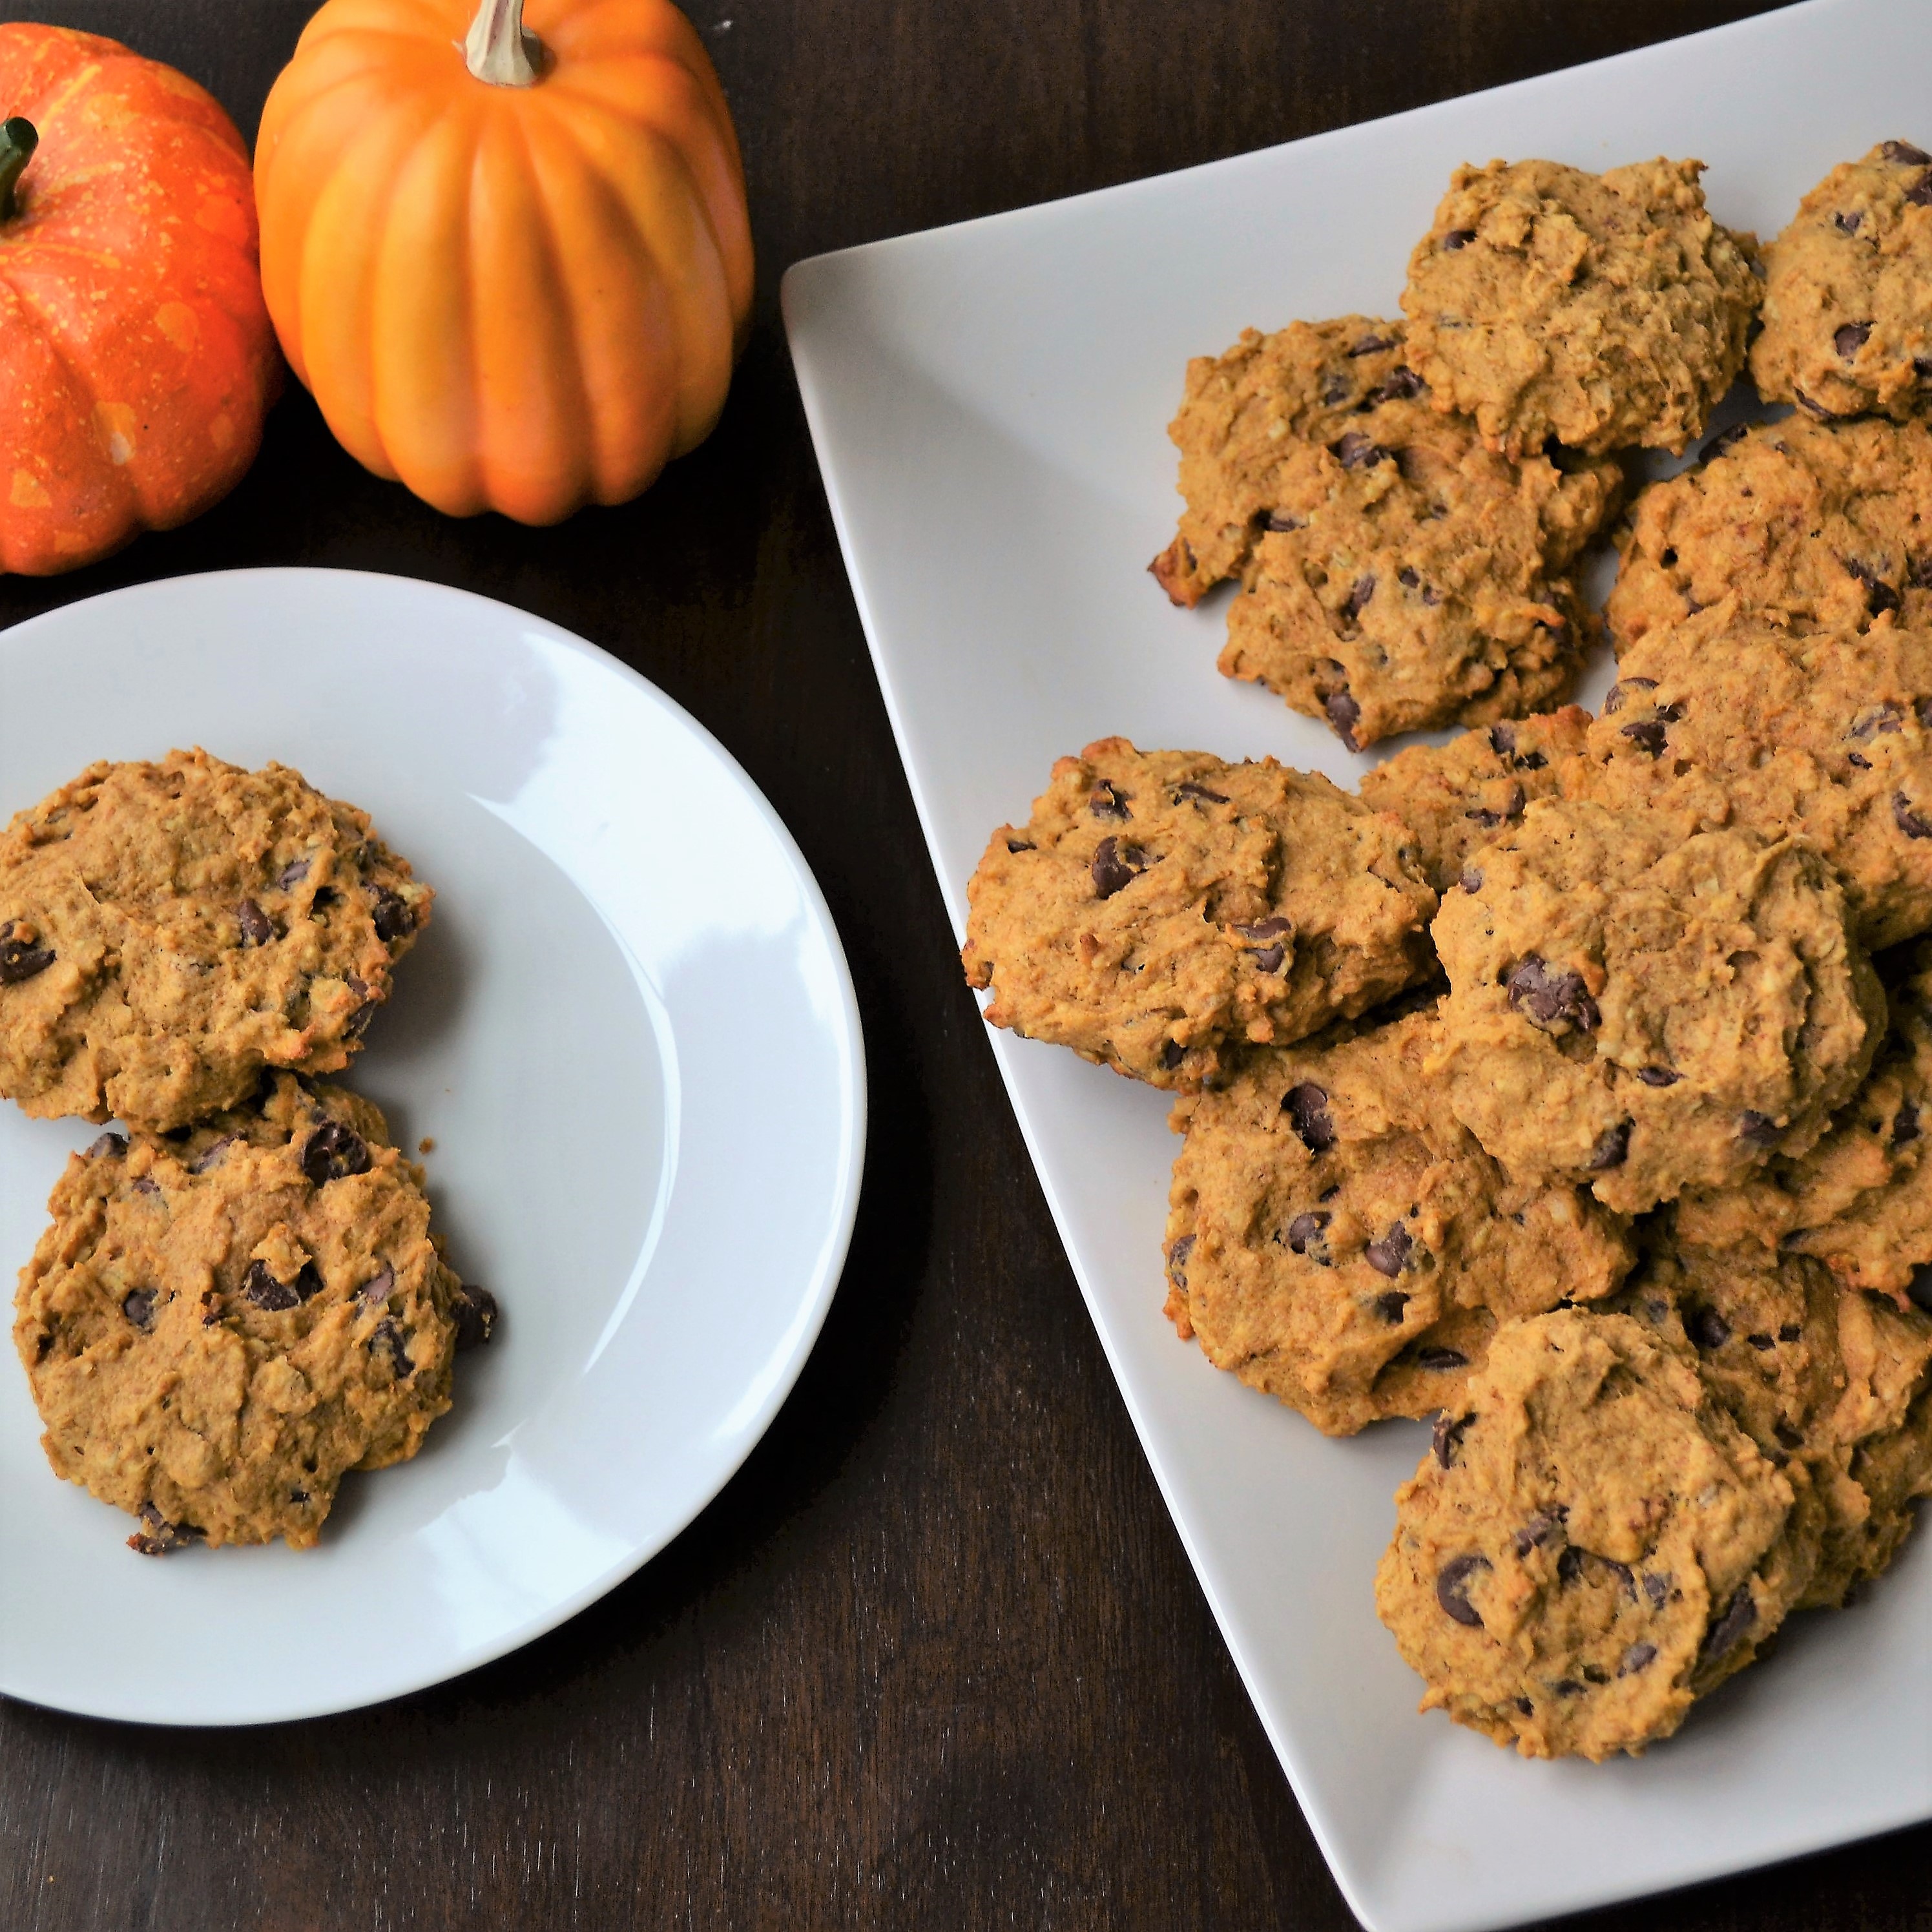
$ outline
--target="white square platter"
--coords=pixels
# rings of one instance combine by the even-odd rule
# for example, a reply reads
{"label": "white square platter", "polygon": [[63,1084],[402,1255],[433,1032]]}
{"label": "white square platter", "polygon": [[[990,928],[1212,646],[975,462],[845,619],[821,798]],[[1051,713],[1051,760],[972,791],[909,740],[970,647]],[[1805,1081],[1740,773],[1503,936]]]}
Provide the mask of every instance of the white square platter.
{"label": "white square platter", "polygon": [[[1281,759],[1352,784],[1366,762],[1264,692],[1215,674],[1225,604],[1175,611],[1144,573],[1173,530],[1174,454],[1165,436],[1188,358],[1297,317],[1395,314],[1407,258],[1456,162],[1539,154],[1594,170],[1661,153],[1702,157],[1717,218],[1769,236],[1832,164],[1892,136],[1932,144],[1932,7],[1924,0],[1812,0],[1734,26],[1188,171],[800,262],[784,278],[784,312],[812,434],[876,669],[950,914],[963,931],[965,884],[992,827],[1023,815],[1056,756],[1102,736]],[[991,1042],[1054,1215],[1150,1462],[1256,1706],[1348,1902],[1372,1932],[1442,1932],[1516,1924],[1777,1860],[1932,1815],[1932,1551],[1922,1538],[1862,1606],[1793,1620],[1773,1658],[1710,1700],[1677,1738],[1640,1761],[1529,1763],[1414,1708],[1420,1688],[1374,1616],[1371,1579],[1392,1523],[1391,1494],[1426,1442],[1420,1425],[1390,1425],[1340,1442],[1215,1370],[1164,1321],[1160,1246],[1172,1149],[1163,1097],[1050,1048],[998,1035]],[[1591,702],[1609,678],[1600,662],[1582,694]]]}

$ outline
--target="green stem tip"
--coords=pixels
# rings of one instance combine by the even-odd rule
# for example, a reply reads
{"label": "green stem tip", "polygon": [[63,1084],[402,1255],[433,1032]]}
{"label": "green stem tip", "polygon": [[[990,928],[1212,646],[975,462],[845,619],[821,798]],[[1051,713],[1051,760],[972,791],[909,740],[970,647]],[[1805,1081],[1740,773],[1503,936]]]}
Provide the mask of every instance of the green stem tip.
{"label": "green stem tip", "polygon": [[33,124],[24,118],[14,116],[0,124],[0,221],[12,218],[18,212],[14,192],[18,179],[38,146],[39,135]]}

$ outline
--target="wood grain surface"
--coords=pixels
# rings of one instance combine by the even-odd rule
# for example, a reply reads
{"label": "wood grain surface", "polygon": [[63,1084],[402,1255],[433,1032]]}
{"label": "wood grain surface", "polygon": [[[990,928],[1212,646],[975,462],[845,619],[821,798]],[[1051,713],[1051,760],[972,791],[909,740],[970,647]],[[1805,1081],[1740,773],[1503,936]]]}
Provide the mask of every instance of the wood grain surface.
{"label": "wood grain surface", "polygon": [[[816,1354],[765,1442],[699,1522],[629,1583],[542,1642],[459,1682],[363,1714],[242,1733],[143,1731],[0,1704],[0,1927],[11,1932],[306,1932],[315,1928],[1346,1928],[1352,1924],[1235,1676],[1143,1460],[1059,1247],[962,980],[837,552],[776,317],[778,274],[802,255],[1191,164],[1594,57],[1761,10],[1711,0],[706,0],[697,14],[742,129],[760,264],[756,330],[719,432],[638,502],[545,531],[442,519],[344,456],[299,391],[280,404],[249,481],[201,522],[64,579],[0,579],[0,623],[122,583],[226,566],[293,562],[390,571],[460,585],[533,610],[611,648],[686,704],[734,752],[790,826],[823,884],[851,956],[870,1048],[872,1147],[851,1260]],[[1875,1932],[1932,1926],[1932,1828],[1578,1922],[1635,1932]],[[7,0],[0,10],[112,33],[209,84],[248,130],[310,7],[297,0]],[[381,1642],[384,1606],[376,1602],[344,1643]],[[272,1652],[274,1630],[251,1629],[236,1643]]]}

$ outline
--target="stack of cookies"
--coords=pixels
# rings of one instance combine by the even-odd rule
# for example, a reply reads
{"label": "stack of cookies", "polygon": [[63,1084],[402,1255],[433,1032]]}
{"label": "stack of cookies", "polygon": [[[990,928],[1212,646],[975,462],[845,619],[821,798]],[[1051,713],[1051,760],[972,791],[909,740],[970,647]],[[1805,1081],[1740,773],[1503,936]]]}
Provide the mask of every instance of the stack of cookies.
{"label": "stack of cookies", "polygon": [[[1531,1756],[1636,1752],[1676,1730],[1694,1700],[1754,1659],[1792,1610],[1834,1606],[1890,1564],[1932,1479],[1932,158],[1896,140],[1833,172],[1766,249],[1710,220],[1690,161],[1586,173],[1541,161],[1460,170],[1411,265],[1404,318],[1298,323],[1192,365],[1174,434],[1186,512],[1154,572],[1178,603],[1237,578],[1221,668],[1327,721],[1351,749],[1425,724],[1477,728],[1364,772],[1358,796],[1281,766],[1101,742],[1059,763],[1029,822],[996,832],[972,883],[965,967],[991,1020],[1177,1092],[1166,1311],[1212,1360],[1340,1436],[1386,1417],[1435,1417],[1432,1448],[1398,1502],[1377,1604],[1436,1707]],[[1714,437],[1694,468],[1639,491],[1614,532],[1622,566],[1606,610],[1619,671],[1599,717],[1563,704],[1598,628],[1574,573],[1627,498],[1619,452],[1687,448],[1747,364],[1778,419]]]}
{"label": "stack of cookies", "polygon": [[454,1353],[490,1334],[494,1298],[459,1281],[430,1228],[422,1172],[390,1144],[382,1115],[366,1100],[314,1078],[345,1067],[430,910],[432,895],[353,806],[326,798],[279,764],[251,773],[196,751],[150,764],[95,764],[0,832],[0,1093],[32,1115],[122,1122],[69,1160],[50,1203],[52,1221],[19,1281],[14,1337],[46,1431],[43,1443],[54,1470],[137,1519],[130,1547],[155,1556],[184,1541],[314,1544],[344,1472],[407,1460],[450,1403]]}

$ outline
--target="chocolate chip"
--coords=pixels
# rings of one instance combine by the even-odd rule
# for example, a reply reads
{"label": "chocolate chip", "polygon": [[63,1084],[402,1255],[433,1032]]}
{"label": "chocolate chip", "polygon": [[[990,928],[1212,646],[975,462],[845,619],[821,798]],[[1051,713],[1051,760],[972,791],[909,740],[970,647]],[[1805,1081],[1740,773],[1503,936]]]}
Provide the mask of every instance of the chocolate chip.
{"label": "chocolate chip", "polygon": [[1906,1144],[1919,1137],[1919,1113],[1916,1104],[1909,1099],[1902,1102],[1894,1118],[1890,1141],[1894,1147]]}
{"label": "chocolate chip", "polygon": [[127,1137],[110,1130],[99,1136],[86,1149],[83,1157],[88,1160],[121,1157],[126,1154],[128,1144]]}
{"label": "chocolate chip", "polygon": [[1932,161],[1932,158],[1914,145],[1904,141],[1889,140],[1882,143],[1880,152],[1884,160],[1895,164],[1924,166]]}
{"label": "chocolate chip", "polygon": [[1858,560],[1843,556],[1839,559],[1844,569],[1866,586],[1868,612],[1874,616],[1900,608],[1900,594],[1882,578],[1876,568]]}
{"label": "chocolate chip", "polygon": [[1915,1268],[1905,1291],[1908,1298],[1924,1312],[1932,1314],[1932,1264],[1922,1264]]}
{"label": "chocolate chip", "polygon": [[1513,1536],[1513,1547],[1518,1557],[1526,1557],[1532,1549],[1545,1545],[1562,1532],[1562,1516],[1552,1513],[1540,1512],[1531,1517]]}
{"label": "chocolate chip", "polygon": [[1347,357],[1352,358],[1387,350],[1394,346],[1393,340],[1370,334],[1360,339],[1346,352]]}
{"label": "chocolate chip", "polygon": [[1932,206],[1932,171],[1929,171],[1904,194],[1903,200],[1908,204],[1921,206]]}
{"label": "chocolate chip", "polygon": [[1802,1338],[1802,1329],[1800,1324],[1788,1323],[1781,1325],[1778,1331],[1779,1340],[1787,1342],[1796,1342]]}
{"label": "chocolate chip", "polygon": [[228,1149],[238,1136],[230,1136],[218,1138],[188,1163],[188,1172],[195,1174],[202,1174],[219,1164]]}
{"label": "chocolate chip", "polygon": [[1862,211],[1836,212],[1832,217],[1834,224],[1842,232],[1848,236],[1856,235],[1862,223]]}
{"label": "chocolate chip", "polygon": [[1286,1230],[1288,1245],[1292,1252],[1304,1256],[1325,1267],[1332,1264],[1323,1234],[1332,1217],[1327,1213],[1304,1211],[1292,1218]]}
{"label": "chocolate chip", "polygon": [[1160,1058],[1160,1064],[1163,1070],[1171,1072],[1178,1070],[1186,1058],[1186,1049],[1179,1042],[1170,1040],[1163,1045]]}
{"label": "chocolate chip", "polygon": [[1657,680],[1646,678],[1632,677],[1614,683],[1606,694],[1602,709],[1604,716],[1618,712],[1628,700],[1629,695],[1636,692],[1656,688]]}
{"label": "chocolate chip", "polygon": [[201,1534],[188,1526],[170,1523],[151,1502],[142,1504],[139,1516],[143,1527],[127,1539],[127,1546],[144,1556],[160,1556]]}
{"label": "chocolate chip", "polygon": [[143,1175],[134,1180],[133,1186],[135,1192],[145,1196],[158,1196],[160,1192],[159,1184],[147,1176]]}
{"label": "chocolate chip", "polygon": [[1433,1425],[1432,1447],[1440,1466],[1445,1468],[1452,1466],[1454,1453],[1465,1431],[1476,1418],[1472,1414],[1452,1422],[1446,1411],[1438,1414]]}
{"label": "chocolate chip", "polygon": [[1401,1274],[1414,1244],[1402,1221],[1397,1220],[1380,1239],[1367,1244],[1364,1251],[1364,1258],[1376,1272],[1393,1280]]}
{"label": "chocolate chip", "polygon": [[1667,1574],[1646,1573],[1641,1579],[1644,1592],[1654,1609],[1661,1610],[1668,1600],[1670,1590],[1670,1578]]}
{"label": "chocolate chip", "polygon": [[399,1381],[407,1378],[412,1372],[414,1364],[409,1354],[404,1334],[394,1321],[386,1316],[371,1332],[368,1345],[373,1353],[380,1349],[388,1354],[395,1378]]}
{"label": "chocolate chip", "polygon": [[1677,1083],[1682,1076],[1674,1070],[1663,1066],[1648,1066],[1637,1070],[1637,1077],[1642,1083],[1653,1088],[1665,1088]]}
{"label": "chocolate chip", "polygon": [[1345,622],[1352,623],[1357,621],[1361,611],[1372,599],[1376,586],[1376,578],[1372,572],[1358,578],[1340,608],[1340,614]]}
{"label": "chocolate chip", "polygon": [[1648,1667],[1658,1655],[1657,1646],[1647,1642],[1640,1642],[1632,1645],[1626,1650],[1618,1666],[1617,1675],[1620,1678],[1636,1674]]}
{"label": "chocolate chip", "polygon": [[123,1316],[135,1329],[145,1332],[151,1328],[157,1295],[153,1288],[142,1288],[131,1292],[124,1298],[122,1305]]}
{"label": "chocolate chip", "polygon": [[1484,874],[1480,868],[1465,867],[1459,875],[1457,884],[1464,892],[1472,895],[1481,890],[1484,882]]}
{"label": "chocolate chip", "polygon": [[1407,1294],[1397,1291],[1389,1291],[1374,1298],[1372,1306],[1382,1319],[1390,1324],[1400,1324],[1403,1318],[1403,1313],[1410,1298]]}
{"label": "chocolate chip", "polygon": [[1773,1336],[1768,1332],[1753,1332],[1747,1334],[1746,1341],[1749,1346],[1761,1352],[1771,1351],[1775,1346]]}
{"label": "chocolate chip", "polygon": [[1518,742],[1516,727],[1508,724],[1497,724],[1490,728],[1488,735],[1491,749],[1498,758],[1508,761],[1514,759]]}
{"label": "chocolate chip", "polygon": [[1559,1556],[1557,1568],[1559,1582],[1566,1585],[1576,1582],[1582,1574],[1585,1552],[1574,1546],[1565,1548]]}
{"label": "chocolate chip", "polygon": [[310,1501],[310,1492],[298,1486],[292,1487],[289,1493],[289,1499],[291,1504],[296,1506],[304,1506]]}
{"label": "chocolate chip", "polygon": [[1276,510],[1269,513],[1264,519],[1264,527],[1268,531],[1277,533],[1287,533],[1306,527],[1305,520]]}
{"label": "chocolate chip", "polygon": [[1321,393],[1321,400],[1324,406],[1334,406],[1348,400],[1352,392],[1352,386],[1348,376],[1340,372],[1330,372],[1324,380]]}
{"label": "chocolate chip", "polygon": [[1404,566],[1398,572],[1398,582],[1406,588],[1414,590],[1419,587],[1420,580],[1418,574],[1412,567]]}
{"label": "chocolate chip", "polygon": [[1238,934],[1253,943],[1256,949],[1247,956],[1258,970],[1272,974],[1282,970],[1286,958],[1285,937],[1293,932],[1292,922],[1286,918],[1276,916],[1251,925],[1236,924],[1232,929]]}
{"label": "chocolate chip", "polygon": [[1492,1568],[1486,1558],[1478,1555],[1466,1554],[1453,1558],[1439,1570],[1435,1589],[1439,1606],[1452,1619],[1466,1627],[1480,1628],[1483,1627],[1480,1615],[1468,1601],[1467,1592],[1478,1574]]}
{"label": "chocolate chip", "polygon": [[1346,688],[1329,695],[1324,700],[1324,709],[1331,725],[1347,748],[1354,752],[1360,748],[1352,733],[1360,715],[1359,705]]}
{"label": "chocolate chip", "polygon": [[244,898],[236,908],[236,917],[242,945],[244,947],[257,947],[268,944],[276,937],[273,924],[254,900]]}
{"label": "chocolate chip", "polygon": [[297,1306],[304,1298],[293,1282],[284,1283],[276,1280],[264,1260],[254,1260],[243,1277],[241,1290],[244,1298],[254,1305],[268,1312],[284,1312]]}
{"label": "chocolate chip", "polygon": [[1661,722],[1654,720],[1633,722],[1621,728],[1621,735],[1628,739],[1654,758],[1660,757],[1666,746],[1666,728]]}
{"label": "chocolate chip", "polygon": [[1835,331],[1833,338],[1835,351],[1840,359],[1850,361],[1869,338],[1872,329],[1871,322],[1845,324]]}
{"label": "chocolate chip", "polygon": [[497,1301],[491,1292],[476,1284],[462,1284],[452,1299],[450,1312],[455,1325],[455,1348],[459,1352],[466,1352],[488,1342],[491,1338],[499,1313]]}
{"label": "chocolate chip", "polygon": [[1294,1130],[1311,1152],[1318,1154],[1328,1150],[1335,1144],[1336,1136],[1328,1107],[1328,1095],[1323,1088],[1312,1082],[1301,1082],[1288,1090],[1282,1102]]}
{"label": "chocolate chip", "polygon": [[1131,816],[1128,801],[1130,796],[1111,782],[1102,780],[1097,783],[1088,796],[1088,808],[1093,815],[1105,819],[1125,820]]}
{"label": "chocolate chip", "polygon": [[385,1261],[376,1273],[362,1284],[358,1291],[358,1300],[371,1306],[384,1304],[394,1291],[394,1277],[392,1266]]}
{"label": "chocolate chip", "polygon": [[1694,1346],[1702,1351],[1712,1352],[1723,1346],[1730,1338],[1733,1330],[1718,1310],[1706,1304],[1692,1302],[1683,1310],[1683,1324],[1686,1334]]}
{"label": "chocolate chip", "polygon": [[1593,1172],[1608,1171],[1623,1166],[1628,1160],[1629,1142],[1633,1123],[1626,1120],[1609,1128],[1598,1138],[1585,1165],[1585,1171]]}
{"label": "chocolate chip", "polygon": [[1378,403],[1412,398],[1423,393],[1426,386],[1420,376],[1405,365],[1394,369],[1372,393],[1370,400]]}
{"label": "chocolate chip", "polygon": [[1707,440],[1700,452],[1700,460],[1706,464],[1726,452],[1748,434],[1750,425],[1740,422],[1720,431]]}
{"label": "chocolate chip", "polygon": [[1710,1628],[1700,1653],[1705,1661],[1716,1662],[1728,1654],[1751,1628],[1756,1618],[1755,1603],[1748,1584],[1740,1586],[1717,1622]]}
{"label": "chocolate chip", "polygon": [[1521,1714],[1526,1716],[1533,1715],[1534,1707],[1531,1699],[1526,1696],[1519,1696],[1513,1700],[1516,1707]]}
{"label": "chocolate chip", "polygon": [[1739,1115],[1738,1137],[1747,1144],[1755,1148],[1768,1149],[1776,1146],[1782,1131],[1772,1118],[1756,1110],[1745,1109]]}
{"label": "chocolate chip", "polygon": [[1034,850],[1037,847],[1031,842],[1024,840],[1010,839],[1006,842],[1006,847],[1010,854],[1018,854],[1021,852]]}
{"label": "chocolate chip", "polygon": [[361,1137],[352,1130],[332,1120],[325,1121],[308,1140],[300,1159],[303,1171],[314,1186],[320,1187],[332,1181],[369,1172],[371,1163],[367,1145]]}
{"label": "chocolate chip", "polygon": [[1932,837],[1932,821],[1912,808],[1904,794],[1901,791],[1893,794],[1892,806],[1894,820],[1899,829],[1908,838],[1919,839]]}
{"label": "chocolate chip", "polygon": [[1520,962],[1506,980],[1508,1004],[1539,1028],[1556,1032],[1572,1025],[1586,1031],[1594,1030],[1600,1022],[1600,1013],[1580,974],[1551,970],[1540,957],[1532,954]]}
{"label": "chocolate chip", "polygon": [[1847,762],[1855,768],[1862,770],[1871,770],[1870,761],[1857,753],[1848,753],[1846,756]]}
{"label": "chocolate chip", "polygon": [[1459,1351],[1445,1347],[1432,1346],[1418,1349],[1414,1358],[1418,1366],[1432,1372],[1443,1372],[1466,1366],[1468,1358]]}
{"label": "chocolate chip", "polygon": [[310,860],[303,857],[291,860],[278,874],[274,882],[278,889],[286,892],[292,890],[306,879],[310,868]]}
{"label": "chocolate chip", "polygon": [[1224,805],[1229,802],[1228,797],[1196,782],[1189,781],[1182,782],[1174,788],[1174,796],[1177,802],[1183,799]]}
{"label": "chocolate chip", "polygon": [[1343,434],[1334,445],[1329,449],[1345,470],[1371,467],[1389,458],[1390,452],[1363,432],[1352,430]]}
{"label": "chocolate chip", "polygon": [[1089,868],[1100,898],[1109,898],[1132,883],[1145,868],[1145,855],[1137,848],[1130,844],[1123,846],[1117,838],[1111,836],[1100,841]]}
{"label": "chocolate chip", "polygon": [[1499,812],[1479,807],[1468,811],[1465,815],[1476,824],[1486,829],[1520,819],[1526,807],[1526,796],[1523,787],[1519,783],[1512,787]]}
{"label": "chocolate chip", "polygon": [[56,962],[56,952],[26,938],[14,935],[11,921],[4,928],[0,928],[0,986],[20,984],[40,974]]}
{"label": "chocolate chip", "polygon": [[1856,740],[1865,741],[1878,734],[1897,733],[1902,729],[1900,709],[1897,704],[1886,701],[1857,715],[1846,735]]}
{"label": "chocolate chip", "polygon": [[1477,230],[1472,229],[1458,229],[1449,231],[1443,236],[1442,246],[1445,250],[1452,252],[1459,250],[1477,238]]}
{"label": "chocolate chip", "polygon": [[386,943],[394,943],[414,930],[416,916],[407,902],[399,895],[383,887],[373,886],[368,888],[373,904],[373,922],[376,935]]}

